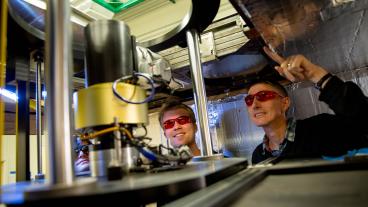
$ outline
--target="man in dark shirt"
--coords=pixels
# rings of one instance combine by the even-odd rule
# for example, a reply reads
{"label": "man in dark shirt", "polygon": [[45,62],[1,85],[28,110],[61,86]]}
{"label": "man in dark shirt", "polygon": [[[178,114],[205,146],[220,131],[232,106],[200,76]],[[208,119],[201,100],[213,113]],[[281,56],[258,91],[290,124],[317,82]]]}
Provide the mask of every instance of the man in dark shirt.
{"label": "man in dark shirt", "polygon": [[252,163],[255,164],[265,160],[271,157],[311,157],[332,156],[339,156],[347,153],[347,151],[368,146],[368,128],[366,120],[368,116],[368,99],[357,85],[352,82],[344,82],[335,76],[331,75],[323,68],[312,63],[302,55],[297,55],[284,58],[273,52],[267,48],[264,48],[266,55],[281,65],[274,68],[284,77],[293,82],[301,81],[305,80],[313,82],[321,92],[318,100],[325,102],[335,113],[335,115],[326,114],[322,114],[302,120],[286,119],[286,112],[290,105],[290,100],[285,89],[278,82],[261,81],[251,84],[245,100],[250,118],[256,125],[263,128],[265,133],[263,141],[254,151],[252,157]]}

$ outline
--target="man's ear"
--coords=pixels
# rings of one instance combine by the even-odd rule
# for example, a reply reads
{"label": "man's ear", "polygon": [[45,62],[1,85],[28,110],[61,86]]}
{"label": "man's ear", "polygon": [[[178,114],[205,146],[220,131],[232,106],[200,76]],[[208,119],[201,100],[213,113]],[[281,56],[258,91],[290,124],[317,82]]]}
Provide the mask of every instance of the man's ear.
{"label": "man's ear", "polygon": [[289,108],[290,106],[291,101],[290,103],[290,98],[288,97],[284,97],[283,100],[283,109],[285,113]]}

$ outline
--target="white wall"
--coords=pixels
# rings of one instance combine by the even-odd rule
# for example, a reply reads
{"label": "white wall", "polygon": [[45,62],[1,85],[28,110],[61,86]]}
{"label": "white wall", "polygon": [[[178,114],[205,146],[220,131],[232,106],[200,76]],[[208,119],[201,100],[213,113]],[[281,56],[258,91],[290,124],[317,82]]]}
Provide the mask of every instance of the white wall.
{"label": "white wall", "polygon": [[[1,140],[3,149],[2,150],[2,174],[3,172],[2,183],[3,185],[17,182],[16,181],[16,174],[11,172],[16,172],[16,135],[3,135]],[[34,135],[30,135],[30,164],[31,176],[33,180],[35,174],[37,174],[37,137]],[[43,136],[42,149],[43,157],[42,155],[43,161],[43,174],[47,173],[47,163],[46,159],[47,145],[46,138],[47,137]]]}
{"label": "white wall", "polygon": [[163,133],[163,131],[160,126],[158,119],[159,114],[158,112],[154,112],[154,113],[149,114],[149,123],[146,127],[148,132],[147,137],[152,138],[151,144],[155,145],[162,144],[166,146],[167,146],[168,142]]}
{"label": "white wall", "polygon": [[2,174],[2,184],[14,183],[15,181],[15,174],[11,174],[10,172],[15,171],[16,165],[15,167],[15,163],[16,157],[15,158],[16,146],[15,135],[3,135],[1,140],[3,149],[2,150],[2,158],[1,163],[2,161],[2,170],[1,168]]}

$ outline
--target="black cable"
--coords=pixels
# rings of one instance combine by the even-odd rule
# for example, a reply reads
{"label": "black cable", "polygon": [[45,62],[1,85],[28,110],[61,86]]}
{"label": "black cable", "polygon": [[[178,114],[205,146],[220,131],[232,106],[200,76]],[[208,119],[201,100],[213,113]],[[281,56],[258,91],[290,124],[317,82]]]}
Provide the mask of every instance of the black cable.
{"label": "black cable", "polygon": [[[154,83],[153,79],[142,73],[134,73],[133,76],[126,76],[115,80],[112,87],[113,93],[118,99],[127,103],[134,104],[140,104],[147,103],[153,99],[155,94],[155,90]],[[120,82],[128,79],[138,77],[136,76],[140,76],[143,77],[148,80],[151,86],[151,93],[145,100],[136,102],[131,101],[126,99],[118,93],[117,88],[117,84]]]}

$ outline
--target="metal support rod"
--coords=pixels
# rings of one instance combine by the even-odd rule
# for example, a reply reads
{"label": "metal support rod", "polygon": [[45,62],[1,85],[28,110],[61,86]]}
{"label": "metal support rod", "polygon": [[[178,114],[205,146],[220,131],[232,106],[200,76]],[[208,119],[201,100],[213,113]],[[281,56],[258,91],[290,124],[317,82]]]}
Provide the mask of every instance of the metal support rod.
{"label": "metal support rod", "polygon": [[[121,134],[119,130],[117,130],[113,132],[114,136],[114,148],[115,158],[117,159],[112,159],[110,165],[116,166],[120,166],[121,164],[122,149],[121,142]],[[120,127],[119,125],[118,118],[116,117],[114,117],[114,126],[119,128]]]}
{"label": "metal support rod", "polygon": [[17,118],[16,123],[16,131],[17,129],[16,136],[17,141],[16,148],[16,181],[18,182],[23,181],[27,181],[31,180],[30,169],[30,136],[29,127],[30,121],[29,114],[30,86],[29,81],[23,81],[19,80],[17,83],[17,97],[19,97],[16,108],[16,114]]}
{"label": "metal support rod", "polygon": [[51,184],[62,184],[71,185],[74,180],[74,166],[72,160],[72,153],[71,116],[71,76],[72,62],[71,39],[71,29],[69,1],[49,0],[47,2],[46,27],[46,58],[45,77],[47,93],[46,106],[48,113],[46,113],[48,129],[50,164],[50,174],[49,178]]}
{"label": "metal support rod", "polygon": [[41,68],[43,60],[43,56],[41,52],[37,51],[34,56],[34,60],[36,61],[36,115],[37,145],[37,152],[38,169],[37,173],[39,173],[34,177],[37,179],[43,179],[44,177],[43,173],[42,172],[42,113],[41,106],[42,88],[41,90],[42,84],[42,77]]}
{"label": "metal support rod", "polygon": [[191,74],[193,82],[194,96],[195,103],[199,125],[199,127],[201,138],[201,156],[212,156],[212,149],[210,133],[209,128],[209,124],[207,110],[207,100],[204,82],[202,72],[199,44],[199,37],[198,33],[195,29],[191,29],[186,32],[187,43],[188,47],[189,59],[191,67]]}
{"label": "metal support rod", "polygon": [[42,115],[41,108],[41,62],[37,62],[36,71],[36,123],[37,137],[38,157],[37,155],[38,163],[38,173],[41,174],[42,174],[42,126],[41,113]]}

